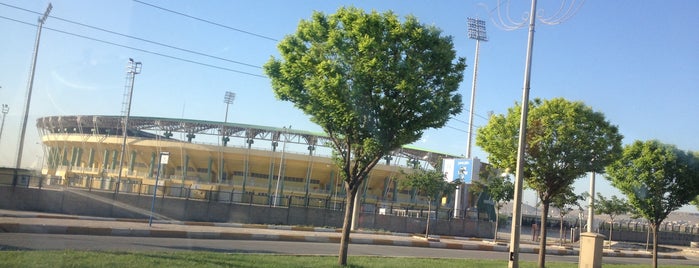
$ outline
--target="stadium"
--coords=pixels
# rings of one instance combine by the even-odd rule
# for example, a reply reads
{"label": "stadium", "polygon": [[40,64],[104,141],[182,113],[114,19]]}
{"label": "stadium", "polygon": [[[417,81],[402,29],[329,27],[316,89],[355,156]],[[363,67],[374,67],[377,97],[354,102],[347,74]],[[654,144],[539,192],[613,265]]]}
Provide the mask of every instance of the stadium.
{"label": "stadium", "polygon": [[[75,115],[71,116],[50,116],[37,119],[37,125],[42,141],[46,161],[40,173],[48,179],[48,183],[125,193],[152,194],[154,185],[158,184],[157,193],[164,196],[205,199],[223,202],[248,202],[252,204],[274,204],[286,202],[308,206],[322,202],[325,207],[338,207],[344,200],[343,181],[333,161],[327,135],[302,130],[210,121],[148,117],[129,117],[125,136],[122,116]],[[417,194],[416,189],[402,189],[397,180],[418,167],[432,168],[443,159],[458,157],[442,153],[405,146],[387,155],[371,172],[358,195],[365,211],[396,211],[407,214],[427,208],[426,198]],[[463,208],[473,208],[473,198],[466,193]],[[453,207],[453,197],[439,201],[444,208]],[[160,163],[163,155],[167,155],[166,164]]]}

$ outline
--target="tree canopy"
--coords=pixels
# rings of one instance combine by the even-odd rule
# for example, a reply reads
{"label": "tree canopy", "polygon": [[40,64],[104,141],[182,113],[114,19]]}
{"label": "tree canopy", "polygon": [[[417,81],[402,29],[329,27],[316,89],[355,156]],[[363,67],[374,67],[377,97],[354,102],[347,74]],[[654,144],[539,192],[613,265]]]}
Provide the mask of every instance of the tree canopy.
{"label": "tree canopy", "polygon": [[311,18],[300,22],[295,33],[285,37],[278,45],[281,59],[272,58],[264,65],[264,71],[271,79],[272,87],[277,98],[291,102],[305,113],[329,135],[340,174],[344,177],[344,183],[347,194],[347,205],[340,252],[339,265],[346,265],[346,255],[354,200],[359,186],[381,157],[402,146],[419,140],[426,129],[443,127],[449,118],[462,110],[462,97],[457,91],[466,66],[464,58],[457,58],[451,36],[442,36],[441,31],[435,27],[422,24],[413,16],[408,16],[401,20],[393,13],[364,12],[358,8],[343,8],[330,15],[315,11]]}
{"label": "tree canopy", "polygon": [[[602,113],[596,112],[581,102],[573,102],[560,98],[542,101],[537,99],[531,102],[527,121],[528,128],[526,137],[527,145],[524,151],[524,179],[526,185],[536,191],[543,206],[543,212],[541,216],[541,229],[542,239],[540,244],[539,265],[543,266],[545,256],[546,224],[549,205],[554,197],[566,191],[574,181],[589,172],[602,172],[607,164],[614,160],[620,154],[622,136],[618,132],[618,128],[607,121]],[[517,160],[519,126],[521,110],[519,103],[509,109],[507,114],[492,115],[486,126],[477,130],[476,143],[489,154],[488,159],[495,167],[505,169],[515,169]]]}
{"label": "tree canopy", "polygon": [[428,205],[428,210],[427,225],[425,233],[425,238],[428,238],[429,234],[431,207],[433,201],[454,192],[457,186],[461,181],[448,182],[445,178],[445,174],[438,170],[426,170],[419,168],[413,172],[407,173],[403,171],[404,179],[400,180],[400,186],[416,189],[417,193],[426,196]]}
{"label": "tree canopy", "polygon": [[653,230],[653,265],[657,268],[657,227],[664,221],[668,214],[693,200],[699,193],[699,160],[692,153],[680,150],[672,145],[664,144],[655,140],[649,141],[637,141],[625,147],[622,156],[616,161],[607,167],[607,177],[611,182],[611,184],[625,194],[630,205],[634,208],[634,212],[649,221]]}
{"label": "tree canopy", "polygon": [[608,199],[599,193],[597,193],[597,197],[593,205],[595,214],[607,214],[610,218],[610,227],[608,239],[609,241],[609,249],[612,245],[612,235],[614,220],[616,216],[625,214],[631,212],[631,208],[626,200],[622,198],[618,198],[616,195],[612,195],[610,199]]}
{"label": "tree canopy", "polygon": [[514,198],[514,184],[510,181],[508,176],[504,176],[498,172],[498,170],[489,165],[484,166],[485,170],[482,174],[484,175],[481,179],[473,182],[472,188],[474,192],[484,192],[488,194],[494,203],[496,214],[495,224],[494,241],[497,241],[498,237],[498,230],[500,209],[508,202]]}

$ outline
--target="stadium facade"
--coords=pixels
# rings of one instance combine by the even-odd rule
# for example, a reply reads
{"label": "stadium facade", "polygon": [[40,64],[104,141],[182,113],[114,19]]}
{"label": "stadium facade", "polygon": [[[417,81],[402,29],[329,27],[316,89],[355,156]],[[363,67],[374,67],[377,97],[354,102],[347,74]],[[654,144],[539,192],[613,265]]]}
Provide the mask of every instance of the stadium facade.
{"label": "stadium facade", "polygon": [[[128,123],[125,156],[121,157],[123,141],[123,116],[76,115],[72,116],[50,116],[37,119],[37,123],[45,153],[45,162],[41,172],[51,183],[128,193],[151,194],[157,178],[162,195],[179,196],[186,194],[188,198],[206,198],[234,202],[248,199],[257,203],[276,202],[276,197],[295,197],[306,201],[310,198],[340,201],[344,199],[343,180],[331,158],[328,135],[302,130],[210,121],[148,117],[130,117]],[[358,196],[365,203],[374,205],[373,209],[384,207],[417,209],[426,207],[425,197],[417,195],[415,189],[402,189],[397,181],[417,166],[432,167],[444,158],[453,158],[457,156],[405,146],[387,155],[371,172]],[[164,152],[169,153],[169,161],[159,169],[160,154]],[[464,207],[469,208],[470,198],[465,200]],[[454,202],[450,200],[444,204],[451,208]],[[227,191],[230,195],[211,195]]]}

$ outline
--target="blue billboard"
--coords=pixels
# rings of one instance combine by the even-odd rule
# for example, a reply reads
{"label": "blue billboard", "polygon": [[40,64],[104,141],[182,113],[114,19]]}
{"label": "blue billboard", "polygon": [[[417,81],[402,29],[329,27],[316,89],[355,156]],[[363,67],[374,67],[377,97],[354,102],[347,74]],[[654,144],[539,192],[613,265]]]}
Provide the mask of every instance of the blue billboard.
{"label": "blue billboard", "polygon": [[474,178],[474,173],[478,172],[478,168],[479,162],[477,158],[474,159],[444,159],[442,167],[445,174],[447,180],[452,182],[460,179],[464,183],[470,184],[474,179],[478,179],[477,173]]}

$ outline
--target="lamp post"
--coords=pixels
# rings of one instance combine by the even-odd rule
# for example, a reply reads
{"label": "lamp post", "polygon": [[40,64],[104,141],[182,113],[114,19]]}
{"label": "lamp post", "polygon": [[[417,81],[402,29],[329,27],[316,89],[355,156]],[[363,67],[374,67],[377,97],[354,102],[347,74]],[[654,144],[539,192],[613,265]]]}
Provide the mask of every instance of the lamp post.
{"label": "lamp post", "polygon": [[169,159],[169,152],[161,152],[160,155],[156,177],[156,179],[153,192],[153,196],[152,200],[151,211],[149,219],[149,226],[152,226],[152,222],[154,211],[154,207],[156,199],[158,186],[159,178],[161,172],[162,166],[167,164]]}
{"label": "lamp post", "polygon": [[3,129],[4,129],[4,125],[6,117],[6,115],[9,111],[9,106],[6,104],[2,104],[2,113],[3,115],[2,122],[0,125],[0,138],[1,140]]}
{"label": "lamp post", "polygon": [[526,147],[526,137],[530,83],[534,32],[535,32],[536,6],[536,0],[532,0],[529,21],[529,30],[523,89],[519,136],[515,185],[513,215],[511,233],[508,268],[518,268],[521,228],[521,218],[522,214],[521,209],[524,169],[524,151]]}
{"label": "lamp post", "polygon": [[34,79],[37,59],[40,41],[41,33],[44,24],[49,14],[52,9],[52,5],[50,2],[42,17],[38,19],[37,33],[35,43],[32,60],[32,66],[30,70],[30,74],[28,86],[27,95],[25,106],[24,115],[21,128],[20,140],[18,144],[18,153],[16,161],[16,165],[15,174],[13,177],[13,187],[16,186],[17,181],[18,177],[17,171],[21,166],[22,155],[23,151],[23,147],[27,125]]}
{"label": "lamp post", "polygon": [[117,182],[116,186],[115,193],[118,194],[121,183],[122,174],[123,170],[123,165],[124,159],[126,152],[126,144],[128,129],[128,123],[130,115],[131,105],[134,85],[135,75],[140,73],[141,69],[141,62],[136,62],[131,58],[129,58],[129,64],[127,67],[127,80],[125,89],[126,93],[125,99],[124,108],[122,112],[124,115],[122,131],[123,137],[120,158],[118,174]]}

